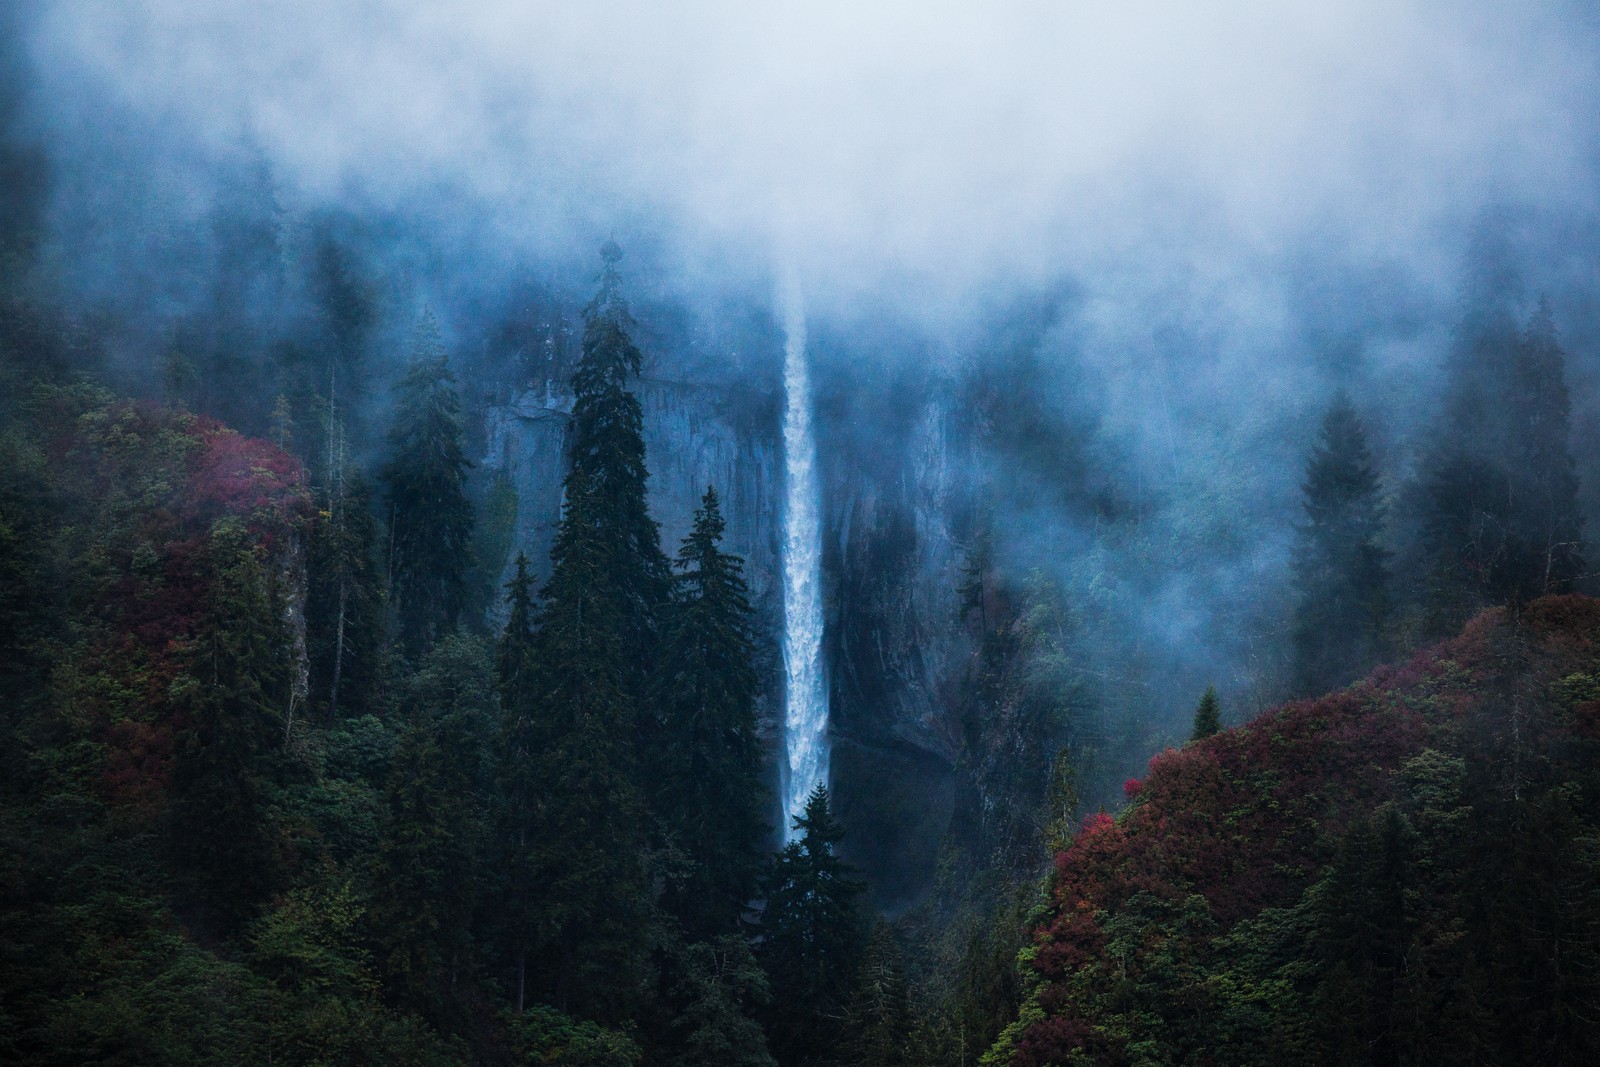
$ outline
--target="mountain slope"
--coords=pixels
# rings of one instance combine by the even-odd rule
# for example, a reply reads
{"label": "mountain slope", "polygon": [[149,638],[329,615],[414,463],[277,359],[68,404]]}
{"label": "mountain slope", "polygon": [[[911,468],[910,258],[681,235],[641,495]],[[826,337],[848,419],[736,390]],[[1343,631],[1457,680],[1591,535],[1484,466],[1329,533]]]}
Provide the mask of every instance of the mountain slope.
{"label": "mountain slope", "polygon": [[1340,693],[1285,705],[1247,725],[1156,756],[1145,780],[1128,782],[1129,805],[1118,817],[1092,816],[1056,862],[1023,967],[1031,987],[1021,1014],[985,1060],[993,1064],[1558,1063],[1595,1062],[1600,1049],[1600,600],[1566,595],[1485,613],[1457,636]]}

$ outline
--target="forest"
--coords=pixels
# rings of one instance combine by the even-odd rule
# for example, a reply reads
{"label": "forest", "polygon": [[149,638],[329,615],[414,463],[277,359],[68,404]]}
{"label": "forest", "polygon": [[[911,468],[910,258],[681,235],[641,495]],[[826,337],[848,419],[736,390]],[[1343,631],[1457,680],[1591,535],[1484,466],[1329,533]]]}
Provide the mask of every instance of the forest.
{"label": "forest", "polygon": [[[1600,1055],[1600,516],[1600,149],[1599,24],[1563,4],[1536,5],[1511,29],[1421,4],[1294,18],[1229,9],[1218,26],[1001,6],[989,15],[687,12],[677,21],[627,3],[607,18],[492,4],[473,17],[162,3],[115,12],[84,0],[26,0],[0,14],[0,1062],[24,1064],[365,1064],[803,1067],[1589,1064]],[[1123,47],[1153,88],[1109,105],[1053,60]],[[1083,124],[1019,162],[991,141],[1050,128],[1031,96],[1077,102]],[[1378,119],[1319,78],[1322,65],[1367,76],[1408,105]],[[1134,151],[1091,119],[1163,131]],[[1242,89],[1191,56],[1245,63]],[[1488,65],[1520,87],[1516,101],[1479,84]],[[1198,124],[1195,143],[1166,132],[1166,108]],[[1481,64],[1421,60],[1439,41]],[[1549,119],[1521,141],[1529,100]]]}

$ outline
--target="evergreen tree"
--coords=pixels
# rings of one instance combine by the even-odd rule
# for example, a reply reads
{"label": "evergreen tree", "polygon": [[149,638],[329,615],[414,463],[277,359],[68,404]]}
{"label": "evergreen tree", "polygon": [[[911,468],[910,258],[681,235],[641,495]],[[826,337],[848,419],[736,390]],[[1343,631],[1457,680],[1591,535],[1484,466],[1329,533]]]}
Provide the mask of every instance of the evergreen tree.
{"label": "evergreen tree", "polygon": [[372,916],[383,972],[400,1004],[449,1029],[459,1024],[459,994],[473,967],[472,921],[477,903],[476,874],[483,835],[483,766],[494,716],[493,689],[487,656],[476,640],[453,635],[432,649],[405,688],[406,722],[390,764],[383,828],[377,851]]}
{"label": "evergreen tree", "polygon": [[669,1040],[671,1048],[663,1060],[672,1067],[698,1067],[710,1063],[723,1067],[776,1067],[762,1031],[749,1012],[769,1003],[769,985],[744,936],[729,934],[683,947],[675,968],[682,973],[675,1002],[682,1005],[674,1014]]}
{"label": "evergreen tree", "polygon": [[669,886],[667,902],[692,938],[734,931],[747,904],[755,895],[762,862],[761,847],[768,831],[761,814],[767,798],[762,777],[762,751],[756,732],[754,703],[757,689],[751,616],[740,558],[720,551],[724,524],[715,490],[709,487],[678,557],[674,597],[664,638],[659,694],[662,718],[653,792],[656,810],[688,859],[689,871]]}
{"label": "evergreen tree", "polygon": [[911,1027],[906,979],[899,949],[890,926],[880,918],[875,925],[863,951],[855,990],[848,1009],[843,1045],[844,1061],[855,1067],[902,1067],[911,1063],[908,1055]]}
{"label": "evergreen tree", "polygon": [[514,576],[507,586],[508,616],[499,647],[496,670],[502,717],[497,749],[498,771],[495,792],[495,825],[498,910],[496,921],[515,971],[515,1006],[519,1016],[526,1008],[527,954],[537,943],[540,920],[530,837],[539,830],[535,806],[539,797],[538,758],[548,741],[547,723],[539,716],[534,687],[534,606],[527,557],[519,552]]}
{"label": "evergreen tree", "polygon": [[627,332],[634,324],[622,293],[618,266],[623,252],[610,240],[600,249],[603,265],[598,292],[584,310],[585,325],[580,362],[573,377],[572,466],[564,486],[568,499],[579,493],[592,497],[592,507],[586,511],[592,524],[584,533],[609,560],[608,595],[616,598],[621,648],[628,670],[625,682],[635,696],[641,696],[655,660],[659,615],[670,594],[670,568],[660,546],[659,527],[649,514],[641,405],[627,383],[642,370],[642,354]]}
{"label": "evergreen tree", "polygon": [[832,817],[827,787],[818,785],[793,825],[801,838],[788,844],[777,856],[769,876],[762,926],[761,959],[772,981],[774,996],[769,1031],[774,1053],[785,1066],[835,1064],[842,1022],[854,985],[861,939],[858,899],[865,888],[835,853],[843,833]]}
{"label": "evergreen tree", "polygon": [[621,604],[613,586],[612,558],[594,532],[597,496],[569,477],[567,503],[552,555],[554,568],[544,591],[534,637],[533,715],[544,740],[530,773],[538,788],[528,853],[546,930],[538,959],[546,992],[561,1011],[602,1022],[625,1018],[644,981],[642,932],[649,904],[642,864],[644,811],[637,787],[636,706],[628,691]]}
{"label": "evergreen tree", "polygon": [[464,602],[464,572],[475,515],[464,491],[469,464],[463,449],[459,402],[434,319],[426,313],[419,325],[413,360],[399,387],[399,405],[388,437],[389,459],[382,472],[388,500],[390,592],[397,620],[400,645],[407,655],[415,657],[456,625]]}
{"label": "evergreen tree", "polygon": [[1410,900],[1416,896],[1413,871],[1417,835],[1403,815],[1391,805],[1375,819],[1361,818],[1347,831],[1328,876],[1313,895],[1319,921],[1314,936],[1322,976],[1316,995],[1319,1029],[1331,1062],[1381,1064],[1414,1062],[1422,1049],[1403,1047],[1404,1021],[1411,1004],[1406,986],[1416,924]]}
{"label": "evergreen tree", "polygon": [[1570,401],[1565,378],[1565,354],[1561,348],[1549,302],[1541,299],[1520,339],[1516,352],[1516,368],[1521,387],[1515,404],[1512,463],[1526,509],[1520,536],[1525,545],[1527,571],[1515,577],[1515,584],[1530,595],[1567,591],[1584,571],[1581,515],[1577,504],[1578,476],[1569,445]]}
{"label": "evergreen tree", "polygon": [[560,1010],[601,1021],[624,1018],[645,987],[643,948],[650,902],[642,860],[646,822],[639,781],[638,736],[647,721],[648,680],[656,660],[658,619],[668,589],[668,568],[647,505],[641,408],[626,384],[640,369],[641,355],[626,332],[631,324],[616,271],[621,249],[607,241],[599,292],[586,309],[582,359],[575,374],[571,468],[565,480],[563,516],[551,551],[552,569],[534,625],[529,716],[544,740],[529,772],[538,789],[528,851],[546,930],[536,959],[545,988]]}
{"label": "evergreen tree", "polygon": [[1220,702],[1214,686],[1208,686],[1195,711],[1191,740],[1200,740],[1214,735],[1221,730],[1220,713]]}
{"label": "evergreen tree", "polygon": [[1432,633],[1452,632],[1464,619],[1483,608],[1570,589],[1583,570],[1581,517],[1577,505],[1577,475],[1569,447],[1569,401],[1564,378],[1564,361],[1549,306],[1542,301],[1524,330],[1517,331],[1503,296],[1482,298],[1489,310],[1475,308],[1461,326],[1444,413],[1425,461],[1421,487],[1421,519],[1426,621]]}
{"label": "evergreen tree", "polygon": [[1294,557],[1294,578],[1298,596],[1293,621],[1293,688],[1299,695],[1318,695],[1348,683],[1384,658],[1390,604],[1387,553],[1379,544],[1384,517],[1379,484],[1363,426],[1347,395],[1339,393],[1323,418],[1319,439],[1310,456],[1303,486],[1306,524],[1299,528]]}
{"label": "evergreen tree", "polygon": [[231,519],[218,522],[209,539],[210,598],[189,679],[174,691],[191,726],[179,740],[172,782],[171,820],[176,857],[184,873],[183,887],[192,904],[226,930],[237,928],[280,885],[283,871],[269,812],[283,778],[283,733],[296,671],[282,597],[274,568],[262,560],[241,523]]}
{"label": "evergreen tree", "polygon": [[331,724],[343,711],[351,717],[369,713],[379,706],[384,653],[383,589],[374,558],[376,535],[368,485],[358,471],[340,468],[320,494],[318,520],[312,530],[308,547],[306,620],[313,700],[325,703],[325,719]]}

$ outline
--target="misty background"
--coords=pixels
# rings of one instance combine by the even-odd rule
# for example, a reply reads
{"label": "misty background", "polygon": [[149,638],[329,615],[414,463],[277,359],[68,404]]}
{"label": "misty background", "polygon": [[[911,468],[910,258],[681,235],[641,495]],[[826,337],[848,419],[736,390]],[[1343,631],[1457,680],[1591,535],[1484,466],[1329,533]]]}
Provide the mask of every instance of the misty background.
{"label": "misty background", "polygon": [[[1399,511],[1442,396],[1441,375],[1473,280],[1492,272],[1521,315],[1547,296],[1565,349],[1586,528],[1600,528],[1600,224],[1600,9],[1591,4],[1466,2],[1021,4],[598,4],[222,3],[22,0],[4,16],[0,116],[5,123],[7,208],[31,240],[28,269],[7,284],[72,309],[85,346],[75,357],[138,393],[181,399],[261,435],[302,351],[334,336],[361,374],[346,394],[356,448],[375,448],[418,315],[435,314],[479,435],[486,410],[569,370],[601,240],[619,241],[648,378],[737,390],[753,420],[776,414],[782,341],[772,295],[781,262],[794,263],[808,308],[834,558],[834,623],[848,631],[845,484],[901,485],[926,470],[905,457],[930,409],[947,422],[945,575],[991,522],[997,559],[1019,585],[1042,573],[1062,590],[1078,673],[1097,696],[1088,746],[1104,753],[1096,798],[1184,728],[1201,689],[1215,682],[1233,722],[1283,698],[1289,562],[1305,458],[1328,400],[1344,387],[1368,424],[1389,495]],[[223,350],[240,365],[214,380],[184,370]]]}

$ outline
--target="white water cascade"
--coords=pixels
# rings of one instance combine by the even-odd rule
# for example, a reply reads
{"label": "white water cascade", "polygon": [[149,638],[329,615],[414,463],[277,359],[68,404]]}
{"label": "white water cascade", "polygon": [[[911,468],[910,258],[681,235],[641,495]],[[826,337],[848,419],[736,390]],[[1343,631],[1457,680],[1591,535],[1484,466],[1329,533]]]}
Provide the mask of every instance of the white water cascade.
{"label": "white water cascade", "polygon": [[799,282],[793,269],[784,271],[779,294],[785,334],[785,382],[786,404],[783,428],[786,474],[786,495],[782,554],[784,609],[783,650],[786,686],[785,731],[786,763],[781,781],[785,841],[794,839],[793,818],[803,813],[807,798],[817,785],[827,783],[829,767],[828,729],[829,705],[822,651],[823,624],[820,505],[811,412],[811,388],[806,356],[805,312]]}

